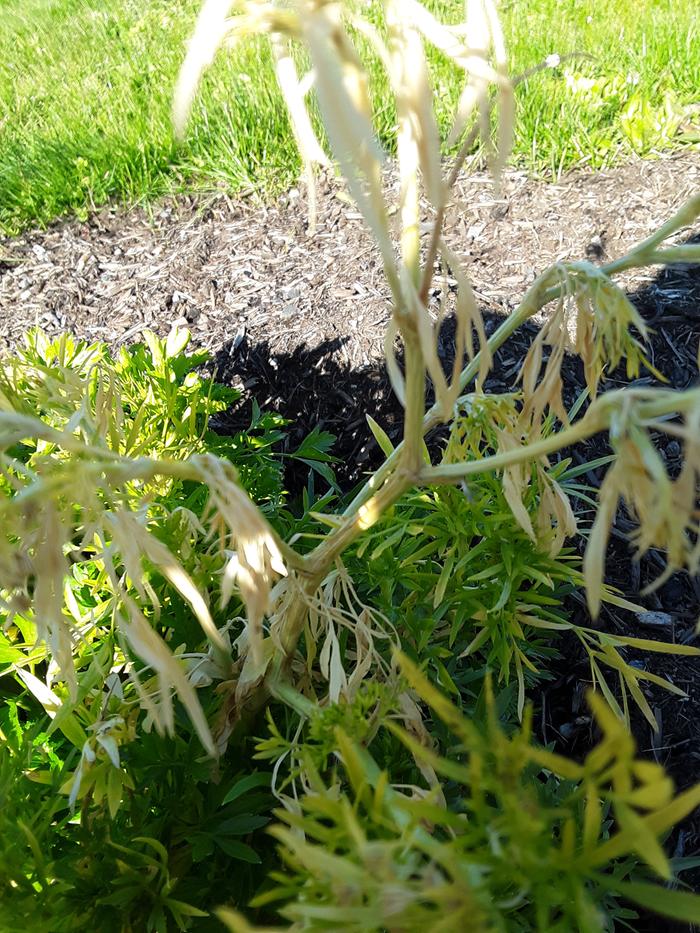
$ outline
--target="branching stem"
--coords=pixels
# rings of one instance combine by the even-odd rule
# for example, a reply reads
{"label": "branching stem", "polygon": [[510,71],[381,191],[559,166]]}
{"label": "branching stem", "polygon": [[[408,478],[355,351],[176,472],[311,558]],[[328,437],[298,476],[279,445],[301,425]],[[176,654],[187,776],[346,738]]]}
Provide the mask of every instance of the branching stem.
{"label": "branching stem", "polygon": [[599,397],[594,401],[584,417],[573,424],[546,437],[516,449],[475,460],[441,465],[422,469],[418,482],[427,485],[454,483],[470,475],[487,472],[495,472],[523,462],[533,462],[588,438],[602,430],[609,428],[612,418],[626,405],[634,404],[635,422],[654,421],[666,415],[673,415],[694,410],[700,405],[700,389],[682,392],[655,390],[653,399],[647,396],[637,397],[633,389],[611,391]]}
{"label": "branching stem", "polygon": [[[670,247],[666,250],[656,250],[657,246],[666,238],[691,223],[700,213],[700,196],[695,196],[683,205],[680,209],[660,230],[626,255],[603,266],[601,271],[608,276],[633,268],[638,268],[657,263],[669,264],[675,262],[697,261],[698,245]],[[548,273],[544,273],[532,286],[517,309],[509,315],[489,338],[488,347],[491,354],[495,353],[518,328],[550,302],[558,299],[562,293],[561,286],[546,288]],[[344,514],[351,515],[369,499],[395,469],[403,450],[402,442],[369,479],[346,508]],[[480,350],[463,370],[460,379],[461,391],[465,389],[478,374],[482,355]],[[434,405],[426,414],[423,421],[423,432],[424,436],[440,424],[442,420],[438,406]]]}

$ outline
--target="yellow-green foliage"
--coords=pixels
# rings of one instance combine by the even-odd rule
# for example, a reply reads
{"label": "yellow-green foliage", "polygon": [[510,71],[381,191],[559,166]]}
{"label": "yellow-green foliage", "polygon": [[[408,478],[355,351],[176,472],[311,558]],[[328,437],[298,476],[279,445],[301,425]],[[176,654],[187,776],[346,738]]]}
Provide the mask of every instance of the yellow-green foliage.
{"label": "yellow-green foliage", "polygon": [[[282,823],[271,831],[280,844],[286,870],[273,875],[277,886],[254,900],[254,907],[280,901],[282,915],[292,922],[291,930],[381,931],[385,930],[504,931],[600,931],[627,915],[614,901],[618,896],[687,922],[697,919],[698,899],[691,894],[629,879],[633,856],[644,862],[655,876],[668,881],[672,869],[657,839],[700,803],[700,787],[673,798],[673,785],[659,764],[635,758],[634,741],[598,695],[588,695],[603,737],[580,765],[532,744],[529,709],[523,728],[508,735],[502,730],[487,681],[485,724],[477,725],[441,696],[405,657],[400,664],[410,684],[447,727],[449,752],[440,755],[404,729],[388,724],[433,778],[430,787],[392,788],[392,773],[380,770],[367,752],[338,729],[335,736],[342,764],[330,786],[322,780],[311,762],[307,762],[308,786],[305,796],[277,812]],[[220,916],[235,933],[251,929],[238,915],[222,910]],[[605,871],[612,858],[620,860],[613,874]]]}

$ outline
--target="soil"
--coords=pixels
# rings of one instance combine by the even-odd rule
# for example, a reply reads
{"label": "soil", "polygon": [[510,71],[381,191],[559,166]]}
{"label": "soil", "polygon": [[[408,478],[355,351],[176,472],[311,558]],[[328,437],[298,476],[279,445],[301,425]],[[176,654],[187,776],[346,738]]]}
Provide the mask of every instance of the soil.
{"label": "soil", "polygon": [[[389,305],[377,255],[356,211],[333,179],[324,179],[319,186],[317,228],[310,232],[305,199],[296,189],[271,206],[250,200],[234,203],[224,195],[164,202],[155,209],[103,210],[84,223],[71,221],[0,243],[0,343],[15,345],[29,326],[39,324],[50,334],[67,330],[87,340],[104,340],[114,346],[137,340],[147,327],[164,336],[174,324],[189,326],[194,344],[209,349],[219,380],[243,388],[243,399],[220,423],[223,428],[248,424],[251,399],[292,419],[288,442],[293,447],[316,425],[336,435],[337,475],[347,489],[382,460],[366,426],[365,412],[371,412],[395,441],[400,437],[401,409],[390,390],[382,360]],[[552,185],[513,171],[506,174],[497,198],[487,176],[477,172],[463,178],[446,222],[447,241],[465,261],[490,332],[517,303],[538,273],[555,260],[587,258],[598,264],[620,255],[659,227],[700,185],[700,153],[683,153],[652,161],[636,161],[601,174],[577,172]],[[623,510],[619,511],[607,562],[607,580],[656,617],[606,608],[597,624],[612,632],[693,644],[700,613],[700,579],[677,573],[653,594],[640,595],[663,567],[663,556],[654,550],[637,562],[625,538],[631,524]],[[630,272],[619,279],[651,328],[650,361],[678,389],[697,384],[700,331],[700,265]],[[658,731],[634,713],[634,730],[641,752],[665,765],[682,789],[700,780],[700,666],[694,658],[640,654],[634,662],[668,678],[689,695],[683,700],[651,684],[645,692],[658,722]],[[590,672],[578,646],[565,644],[561,661],[542,693],[540,736],[567,754],[582,755],[594,740],[583,697]],[[497,355],[486,389],[497,392],[510,390],[538,324],[523,326]],[[700,810],[669,841],[676,857],[700,855]],[[580,364],[571,357],[564,362],[565,393],[570,404],[585,385]],[[604,438],[596,438],[570,454],[582,463],[606,452]],[[658,439],[671,472],[679,466],[682,451],[675,440]],[[583,601],[572,600],[569,608],[576,621],[591,625]],[[441,334],[440,354],[449,362],[452,335],[448,324]],[[656,918],[638,930],[671,930],[677,927]],[[607,389],[629,384],[623,371],[608,378]],[[448,279],[433,290],[435,307],[452,283]],[[644,372],[637,384],[656,385],[656,376]],[[584,476],[595,487],[603,474],[595,469]],[[682,876],[700,890],[700,871]],[[700,229],[683,231],[675,241],[686,241]],[[290,474],[292,488],[304,479]]]}

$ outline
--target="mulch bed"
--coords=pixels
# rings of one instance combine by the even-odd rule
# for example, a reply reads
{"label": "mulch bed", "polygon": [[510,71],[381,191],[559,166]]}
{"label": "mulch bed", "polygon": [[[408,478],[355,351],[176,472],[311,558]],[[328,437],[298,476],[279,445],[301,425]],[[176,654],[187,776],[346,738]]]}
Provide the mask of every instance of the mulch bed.
{"label": "mulch bed", "polygon": [[[70,221],[14,239],[0,240],[0,342],[13,346],[28,327],[37,323],[51,334],[67,330],[89,340],[102,339],[114,346],[138,340],[145,327],[165,335],[174,324],[190,326],[194,344],[209,349],[220,380],[244,389],[244,398],[222,425],[242,427],[248,422],[251,398],[291,419],[289,442],[293,447],[316,425],[337,435],[338,477],[347,489],[382,458],[367,429],[364,412],[370,412],[396,441],[400,437],[401,409],[391,393],[382,362],[382,342],[389,315],[388,296],[375,251],[356,211],[333,180],[320,183],[317,231],[309,235],[304,197],[294,190],[273,205],[231,201],[224,195],[164,202],[152,211],[104,209],[84,223]],[[637,161],[601,174],[576,173],[549,185],[515,171],[507,173],[497,199],[486,175],[476,173],[462,179],[446,225],[448,243],[464,258],[490,330],[514,307],[538,273],[555,260],[587,258],[597,263],[620,255],[656,229],[700,184],[700,153],[683,153],[653,161]],[[700,331],[700,267],[678,267],[629,272],[620,280],[652,329],[650,360],[675,388],[697,384]],[[605,609],[599,623],[609,631],[691,643],[700,613],[700,581],[677,573],[652,595],[639,595],[663,568],[663,556],[653,551],[636,562],[624,537],[630,525],[620,512],[607,559],[608,580],[649,611],[665,613],[662,624],[643,626],[634,614]],[[645,691],[660,726],[656,733],[636,714],[634,727],[641,752],[666,765],[681,788],[700,779],[700,668],[695,659],[640,655],[637,663],[669,678],[689,694],[684,701],[653,686]],[[585,660],[573,645],[542,692],[540,735],[566,753],[581,755],[592,741],[583,693],[590,676]],[[497,392],[510,390],[538,325],[536,321],[521,329],[498,354],[486,389]],[[676,856],[700,854],[700,813],[671,839]],[[571,402],[585,385],[578,361],[565,362],[566,394]],[[663,454],[672,470],[680,464],[681,449],[675,440],[661,439]],[[604,438],[597,438],[571,455],[589,460],[606,452]],[[590,625],[583,603],[573,601],[570,608],[577,621]],[[615,372],[607,381],[608,389],[628,384],[624,372]],[[450,355],[450,327],[445,328],[440,351],[447,362]],[[645,372],[637,383],[653,385],[657,378]],[[595,486],[602,475],[590,471],[586,479]],[[288,476],[292,487],[304,477]]]}

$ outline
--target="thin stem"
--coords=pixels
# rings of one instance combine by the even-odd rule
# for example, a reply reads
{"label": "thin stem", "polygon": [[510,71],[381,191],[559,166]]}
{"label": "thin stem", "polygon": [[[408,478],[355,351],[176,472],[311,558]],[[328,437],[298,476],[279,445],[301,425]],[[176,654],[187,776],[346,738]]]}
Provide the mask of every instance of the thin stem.
{"label": "thin stem", "polygon": [[633,268],[657,264],[671,264],[677,262],[697,262],[700,258],[697,245],[690,244],[679,246],[673,246],[660,250],[655,249],[668,237],[689,224],[700,215],[700,195],[696,195],[688,200],[659,230],[633,249],[625,256],[604,265],[601,270],[608,276]]}
{"label": "thin stem", "polygon": [[[549,273],[545,273],[531,288],[516,311],[509,315],[490,337],[487,343],[491,355],[524,323],[544,305],[545,299],[550,300],[549,293],[544,290]],[[383,484],[396,468],[404,448],[402,441],[359,491],[344,511],[345,516],[351,515],[372,497],[375,491]],[[460,389],[463,390],[478,374],[481,361],[482,351],[478,351],[460,375]],[[439,405],[435,404],[428,411],[423,419],[422,430],[424,436],[442,422]],[[460,398],[457,403],[458,406],[464,399]]]}
{"label": "thin stem", "polygon": [[[438,252],[448,198],[457,180],[465,162],[480,132],[480,124],[476,123],[466,136],[459,149],[445,182],[445,189],[443,201],[438,208],[429,241],[421,286],[419,293],[422,302],[426,304],[434,273],[434,267]],[[513,89],[534,75],[553,66],[546,60],[511,78],[511,85]],[[558,64],[573,58],[594,58],[586,53],[578,52],[571,52],[559,57]],[[485,119],[490,119],[494,104],[488,103]]]}
{"label": "thin stem", "polygon": [[479,127],[477,123],[469,133],[462,144],[445,183],[445,189],[442,201],[437,210],[431,233],[431,237],[428,246],[419,295],[421,303],[425,305],[428,299],[430,288],[434,275],[434,268],[439,248],[439,243],[441,238],[448,198],[469,153],[479,134]]}
{"label": "thin stem", "polygon": [[413,335],[405,341],[406,379],[406,400],[404,422],[404,449],[402,455],[402,461],[408,471],[418,472],[422,466],[423,421],[425,413],[425,389],[426,369],[421,349],[416,337]]}
{"label": "thin stem", "polygon": [[700,262],[700,243],[679,245],[656,251],[649,256],[650,263],[668,265],[676,263],[696,263]]}
{"label": "thin stem", "polygon": [[[635,409],[635,415],[638,422],[654,421],[666,415],[674,415],[692,412],[700,407],[700,387],[688,390],[671,390],[655,389],[641,396]],[[630,389],[608,393],[600,398],[604,399],[610,396],[620,396],[624,399],[628,398],[634,393]]]}
{"label": "thin stem", "polygon": [[632,253],[644,255],[653,252],[658,245],[682,228],[692,223],[700,214],[700,194],[696,194],[687,200],[672,217],[644,241],[636,246]]}
{"label": "thin stem", "polygon": [[419,483],[430,484],[455,483],[469,475],[500,470],[524,462],[532,462],[585,439],[609,427],[614,415],[627,409],[635,423],[653,422],[666,415],[675,415],[696,410],[700,404],[700,388],[683,392],[656,390],[652,393],[640,393],[628,389],[608,392],[595,400],[582,420],[547,437],[519,448],[479,459],[424,468],[419,477]]}
{"label": "thin stem", "polygon": [[419,478],[420,482],[429,485],[457,482],[467,476],[481,473],[498,471],[523,462],[532,462],[597,433],[605,426],[603,417],[591,418],[587,417],[573,425],[548,437],[517,449],[474,460],[445,464],[424,469]]}
{"label": "thin stem", "polygon": [[416,483],[417,474],[396,469],[376,493],[343,517],[343,523],[337,528],[332,530],[328,535],[305,559],[305,571],[311,575],[324,572],[341,552],[361,534],[375,523],[387,509]]}
{"label": "thin stem", "polygon": [[311,718],[318,710],[318,705],[295,689],[289,682],[281,679],[270,682],[270,691],[273,696],[285,703],[297,712],[301,716],[305,718]]}

